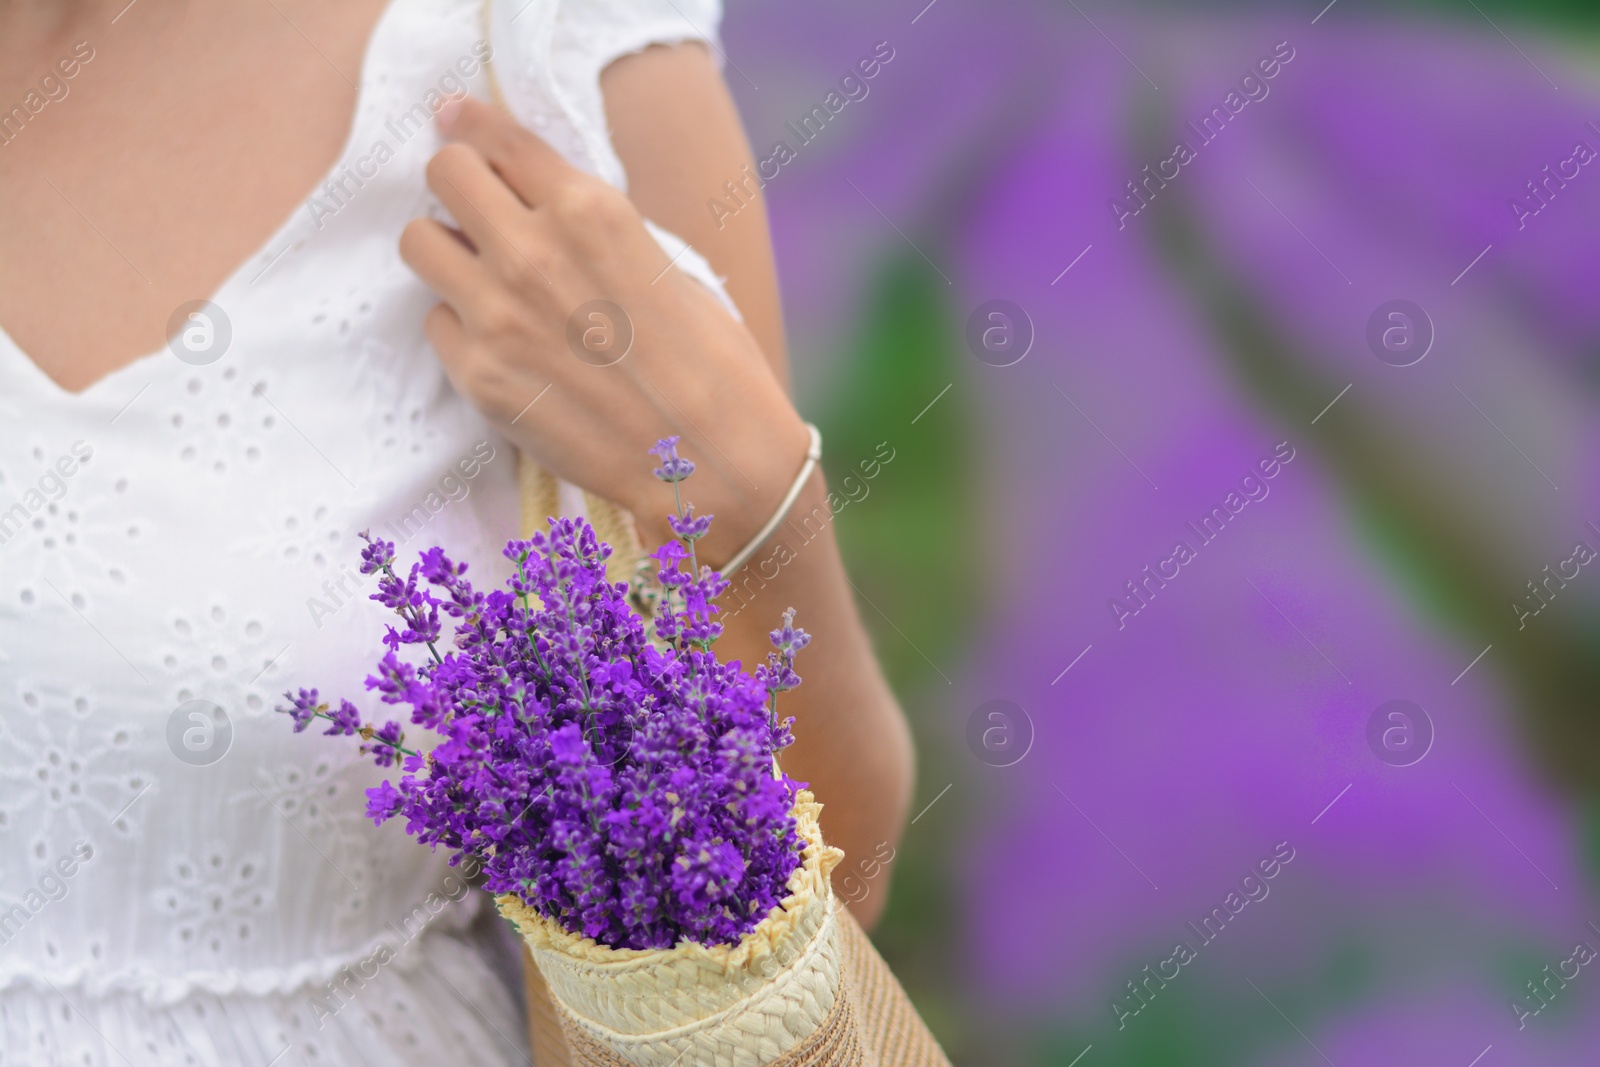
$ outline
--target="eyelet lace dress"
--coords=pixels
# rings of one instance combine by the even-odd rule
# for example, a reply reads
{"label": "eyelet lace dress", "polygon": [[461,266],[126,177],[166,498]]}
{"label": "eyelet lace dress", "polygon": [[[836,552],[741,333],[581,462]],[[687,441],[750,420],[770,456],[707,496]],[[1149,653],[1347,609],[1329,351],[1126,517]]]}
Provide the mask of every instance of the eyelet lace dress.
{"label": "eyelet lace dress", "polygon": [[[519,457],[449,385],[420,328],[434,297],[398,260],[397,235],[412,217],[444,214],[424,185],[424,164],[439,147],[431,110],[452,92],[494,97],[581,167],[622,184],[600,104],[598,74],[610,60],[653,43],[710,38],[720,16],[717,0],[393,0],[372,31],[348,142],[326,181],[214,295],[180,340],[73,394],[55,385],[0,331],[0,1065],[495,1065],[529,1062],[517,997],[496,968],[495,918],[445,859],[364,818],[364,791],[383,775],[337,739],[296,736],[273,707],[291,686],[360,698],[386,621],[357,565],[362,529],[395,541],[403,555],[443,543],[487,585],[505,578],[501,546],[518,533]],[[670,234],[654,231],[679,265],[720,291],[704,261]],[[583,494],[563,485],[555,495],[569,512],[583,508]]]}

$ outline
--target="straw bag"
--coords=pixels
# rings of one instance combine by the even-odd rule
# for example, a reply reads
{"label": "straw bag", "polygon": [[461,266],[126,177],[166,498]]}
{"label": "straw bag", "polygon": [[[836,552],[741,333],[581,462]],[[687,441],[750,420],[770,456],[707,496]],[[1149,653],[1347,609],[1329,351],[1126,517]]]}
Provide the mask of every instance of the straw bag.
{"label": "straw bag", "polygon": [[[844,854],[823,842],[817,820],[822,806],[801,789],[793,812],[805,847],[785,900],[737,945],[708,948],[686,942],[667,950],[610,949],[568,932],[511,896],[497,897],[497,905],[523,936],[527,1010],[535,1067],[949,1067],[949,1063],[881,956],[832,890],[829,876]],[[630,516],[610,502],[583,492],[583,507],[598,536],[616,548],[608,565],[612,581],[629,581],[643,556]],[[556,478],[519,453],[523,536],[544,527],[546,516],[560,513],[562,493]]]}

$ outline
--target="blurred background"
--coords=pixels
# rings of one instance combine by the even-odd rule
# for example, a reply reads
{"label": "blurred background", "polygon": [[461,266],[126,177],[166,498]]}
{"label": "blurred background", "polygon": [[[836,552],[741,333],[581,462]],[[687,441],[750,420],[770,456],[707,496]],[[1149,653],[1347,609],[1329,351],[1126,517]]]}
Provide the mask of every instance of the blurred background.
{"label": "blurred background", "polygon": [[[726,70],[764,170],[802,409],[825,429],[831,479],[858,481],[837,521],[867,620],[917,730],[921,760],[914,821],[892,862],[891,908],[876,938],[957,1062],[1000,1065],[1435,1064],[1475,1067],[1594,1062],[1600,1045],[1600,612],[1600,418],[1600,68],[1593,3],[1485,0],[1415,3],[1168,4],[1082,0],[727,1]],[[739,226],[738,201],[708,189],[708,209]],[[886,891],[871,866],[856,872],[855,893]]]}

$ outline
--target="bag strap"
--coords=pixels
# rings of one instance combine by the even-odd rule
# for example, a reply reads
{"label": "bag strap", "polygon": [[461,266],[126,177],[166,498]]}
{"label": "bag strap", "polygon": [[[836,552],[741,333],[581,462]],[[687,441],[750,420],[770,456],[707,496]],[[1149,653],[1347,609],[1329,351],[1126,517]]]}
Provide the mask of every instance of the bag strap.
{"label": "bag strap", "polygon": [[[607,565],[607,580],[627,583],[632,587],[645,555],[631,514],[612,501],[582,490],[583,509],[598,538],[612,546],[613,554]],[[559,480],[518,447],[518,479],[521,497],[520,536],[527,537],[546,528],[546,518],[561,515],[561,485]],[[510,113],[494,63],[497,49],[491,48],[484,65],[491,102]],[[489,41],[495,32],[490,6],[495,0],[484,0],[479,10],[484,40]]]}

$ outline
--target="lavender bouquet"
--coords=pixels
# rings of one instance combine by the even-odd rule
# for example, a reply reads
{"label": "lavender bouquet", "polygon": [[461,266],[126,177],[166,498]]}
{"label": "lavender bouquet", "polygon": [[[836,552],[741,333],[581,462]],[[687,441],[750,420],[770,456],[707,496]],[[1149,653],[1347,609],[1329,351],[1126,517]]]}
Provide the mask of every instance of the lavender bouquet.
{"label": "lavender bouquet", "polygon": [[[610,548],[583,519],[550,518],[548,531],[506,545],[515,572],[505,588],[484,593],[436,546],[400,576],[392,544],[366,535],[361,570],[378,578],[377,600],[399,615],[382,640],[387,649],[366,685],[386,704],[409,708],[408,722],[368,720],[348,699],[332,705],[311,688],[287,697],[296,732],[325,720],[327,734],[355,736],[380,767],[399,767],[400,776],[368,791],[367,813],[378,823],[403,815],[410,835],[480,869],[503,914],[517,924],[547,981],[576,1062],[673,1063],[770,1063],[839,1037],[841,952],[829,875],[843,854],[823,843],[811,794],[779,771],[775,755],[793,739],[777,711],[777,695],[799,684],[793,657],[810,641],[789,610],[772,636],[775,651],[752,674],[715,656],[717,597],[728,585],[694,553],[712,520],[683,505],[678,485],[694,471],[671,438],[658,442],[656,476],[672,484],[679,504],[669,523],[677,538],[654,551],[656,587],[635,611],[627,585],[606,580]],[[443,636],[445,616],[455,623],[451,642]]]}

